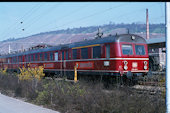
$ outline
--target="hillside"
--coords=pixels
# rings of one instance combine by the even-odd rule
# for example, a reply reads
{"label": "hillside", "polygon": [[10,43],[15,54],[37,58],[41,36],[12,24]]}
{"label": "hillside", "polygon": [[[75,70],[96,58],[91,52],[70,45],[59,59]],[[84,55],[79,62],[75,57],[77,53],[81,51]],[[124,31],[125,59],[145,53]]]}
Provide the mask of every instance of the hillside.
{"label": "hillside", "polygon": [[[139,24],[135,23],[129,24],[114,24],[110,23],[110,24],[99,26],[94,26],[84,27],[69,29],[53,31],[45,32],[22,38],[14,39],[15,38],[6,40],[0,42],[0,50],[1,54],[6,53],[8,53],[9,49],[9,45],[10,45],[11,51],[17,51],[23,49],[28,49],[29,47],[44,43],[47,44],[52,45],[56,45],[69,43],[81,41],[85,39],[87,39],[87,40],[95,38],[98,28],[102,29],[101,30],[104,34],[104,36],[106,36],[110,34],[114,35],[117,33],[127,33],[129,29],[130,34],[131,33],[132,33],[140,35],[145,38],[146,36],[145,32],[146,30],[146,25],[144,24]],[[165,29],[165,25],[163,24],[150,24],[150,38],[153,38],[164,37]]]}

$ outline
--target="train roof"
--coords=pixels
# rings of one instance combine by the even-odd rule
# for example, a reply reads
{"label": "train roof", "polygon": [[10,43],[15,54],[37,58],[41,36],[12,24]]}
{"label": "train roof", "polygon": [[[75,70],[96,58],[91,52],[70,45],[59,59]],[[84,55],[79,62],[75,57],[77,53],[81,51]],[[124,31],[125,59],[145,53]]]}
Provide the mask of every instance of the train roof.
{"label": "train roof", "polygon": [[60,50],[76,47],[86,46],[89,45],[100,44],[114,42],[129,42],[142,43],[146,43],[146,40],[140,36],[133,34],[123,34],[119,35],[111,35],[101,38],[94,39],[90,40],[85,40],[80,42],[76,42],[68,44],[59,45],[51,47],[39,49],[35,49],[27,51],[16,53],[4,55],[0,56],[0,58],[11,57],[15,56],[19,56],[24,55],[37,53],[51,51]]}

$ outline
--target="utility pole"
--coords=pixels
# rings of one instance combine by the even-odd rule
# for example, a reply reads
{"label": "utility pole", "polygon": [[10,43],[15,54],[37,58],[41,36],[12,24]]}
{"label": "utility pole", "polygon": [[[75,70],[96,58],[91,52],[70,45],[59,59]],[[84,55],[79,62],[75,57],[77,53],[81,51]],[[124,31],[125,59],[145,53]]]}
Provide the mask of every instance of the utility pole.
{"label": "utility pole", "polygon": [[23,44],[21,47],[21,51],[23,52],[24,51]]}
{"label": "utility pole", "polygon": [[149,37],[149,24],[148,13],[148,9],[146,9],[146,38],[148,41]]}
{"label": "utility pole", "polygon": [[170,66],[170,59],[168,59],[168,56],[170,56],[170,2],[166,2],[165,5],[165,23],[166,27],[165,25],[166,29],[165,27],[166,31],[166,113],[170,113],[170,69],[168,69]]}
{"label": "utility pole", "polygon": [[9,55],[10,53],[10,49],[11,51],[10,47],[10,43],[9,46]]}

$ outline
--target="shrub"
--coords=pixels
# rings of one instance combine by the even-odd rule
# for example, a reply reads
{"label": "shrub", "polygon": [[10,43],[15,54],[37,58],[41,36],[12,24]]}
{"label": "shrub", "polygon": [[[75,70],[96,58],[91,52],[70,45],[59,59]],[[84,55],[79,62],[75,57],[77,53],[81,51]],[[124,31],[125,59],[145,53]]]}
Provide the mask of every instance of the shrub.
{"label": "shrub", "polygon": [[20,80],[33,80],[34,79],[41,80],[45,75],[43,72],[44,69],[43,66],[39,66],[39,67],[32,68],[28,67],[29,68],[22,67],[24,68],[19,68],[20,72],[21,73],[16,76],[18,76]]}
{"label": "shrub", "polygon": [[3,68],[5,69],[1,68],[0,70],[0,74],[5,75],[7,75],[7,68]]}
{"label": "shrub", "polygon": [[[139,94],[134,90],[129,87],[112,87],[112,89],[107,90],[103,88],[103,84],[99,83],[89,82],[82,82],[82,81],[77,83],[71,82],[67,82],[63,80],[61,81],[51,79],[47,79],[45,78],[37,81],[37,87],[32,87],[32,83],[35,79],[20,80],[20,82],[18,82],[18,77],[14,75],[15,76],[11,76],[7,74],[6,76],[0,75],[0,86],[1,92],[3,88],[4,93],[8,94],[10,92],[6,90],[9,90],[14,91],[16,96],[26,97],[28,101],[33,102],[39,105],[43,105],[49,108],[51,108],[61,112],[62,113],[118,113],[164,113],[166,109],[165,108],[165,98],[162,98],[162,96],[159,92],[153,95],[150,95],[149,92],[143,92]],[[163,83],[164,79],[162,79]]]}

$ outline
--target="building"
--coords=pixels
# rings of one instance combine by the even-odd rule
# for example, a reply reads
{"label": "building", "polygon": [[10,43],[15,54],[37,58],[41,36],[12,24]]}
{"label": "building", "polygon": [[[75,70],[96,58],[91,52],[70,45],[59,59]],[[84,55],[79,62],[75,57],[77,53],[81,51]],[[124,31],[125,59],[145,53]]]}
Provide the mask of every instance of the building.
{"label": "building", "polygon": [[165,37],[160,37],[162,38],[151,38],[147,40],[146,40],[148,44],[148,48],[150,64],[150,70],[155,71],[160,71],[165,70],[166,64],[166,52],[165,41]]}

